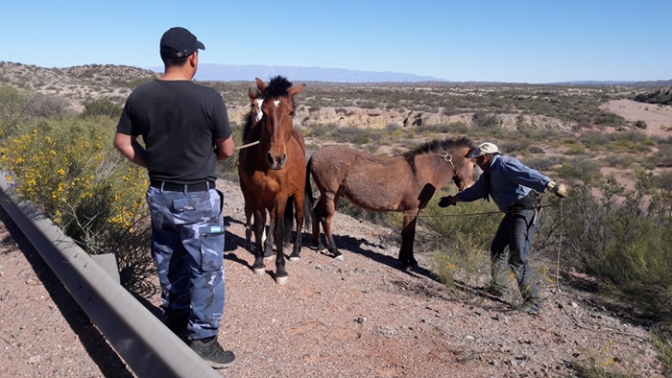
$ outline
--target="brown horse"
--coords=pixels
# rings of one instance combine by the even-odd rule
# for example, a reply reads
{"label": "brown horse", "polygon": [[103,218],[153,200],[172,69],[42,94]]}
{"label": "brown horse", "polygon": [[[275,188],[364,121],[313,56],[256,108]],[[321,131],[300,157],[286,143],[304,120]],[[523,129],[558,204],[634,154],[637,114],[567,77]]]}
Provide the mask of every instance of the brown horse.
{"label": "brown horse", "polygon": [[436,192],[452,179],[461,191],[472,185],[474,164],[466,155],[477,145],[470,139],[464,137],[457,139],[434,140],[405,153],[389,157],[374,156],[357,150],[337,145],[328,146],[315,151],[308,162],[307,183],[311,174],[321,195],[314,210],[313,225],[313,245],[319,249],[323,248],[319,240],[320,222],[324,230],[328,251],[341,260],[342,256],[336,247],[331,230],[331,225],[336,206],[340,197],[344,196],[357,206],[370,211],[395,211],[404,213],[403,227],[401,232],[402,240],[398,258],[404,267],[418,264],[413,255],[413,245],[418,214],[428,203]]}
{"label": "brown horse", "polygon": [[[275,279],[278,284],[286,284],[288,275],[285,268],[283,247],[289,239],[295,219],[296,231],[293,250],[290,256],[290,262],[299,259],[301,246],[301,231],[304,220],[309,222],[312,205],[312,197],[305,198],[306,183],[305,145],[302,136],[293,129],[294,102],[292,97],[301,92],[305,85],[293,86],[285,77],[278,76],[271,79],[268,86],[260,79],[256,79],[257,86],[264,100],[259,104],[255,100],[243,130],[243,144],[259,141],[259,143],[243,149],[239,152],[238,170],[245,203],[246,214],[251,213],[254,219],[255,249],[255,261],[252,267],[256,274],[265,274],[265,268],[263,260],[262,236],[266,222],[266,210],[270,216],[269,235],[272,235],[276,245],[276,272]],[[262,116],[258,119],[254,103],[258,104]],[[269,242],[267,250],[271,249]]]}

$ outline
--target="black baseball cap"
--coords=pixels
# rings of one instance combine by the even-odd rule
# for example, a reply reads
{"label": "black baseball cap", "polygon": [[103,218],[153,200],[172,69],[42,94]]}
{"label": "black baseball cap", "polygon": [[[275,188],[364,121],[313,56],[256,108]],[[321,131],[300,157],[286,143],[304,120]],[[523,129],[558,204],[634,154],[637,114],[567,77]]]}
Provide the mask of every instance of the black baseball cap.
{"label": "black baseball cap", "polygon": [[196,36],[186,29],[182,27],[173,27],[164,33],[160,41],[160,51],[162,56],[166,56],[179,58],[188,56],[199,50],[205,50],[205,47],[203,43],[197,40]]}

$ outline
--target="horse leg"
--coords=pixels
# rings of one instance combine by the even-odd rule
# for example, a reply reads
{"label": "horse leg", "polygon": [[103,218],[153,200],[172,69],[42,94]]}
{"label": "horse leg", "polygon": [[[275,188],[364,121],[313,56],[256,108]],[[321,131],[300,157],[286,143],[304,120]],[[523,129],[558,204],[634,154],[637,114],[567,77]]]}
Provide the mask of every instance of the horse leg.
{"label": "horse leg", "polygon": [[320,224],[323,220],[325,215],[325,194],[321,194],[320,198],[313,211],[314,212],[312,222],[312,242],[313,246],[317,251],[321,251],[325,248],[320,239]]}
{"label": "horse leg", "polygon": [[401,234],[402,240],[398,259],[404,268],[417,265],[417,262],[413,255],[413,246],[415,235],[417,221],[418,209],[404,211],[404,220]]}
{"label": "horse leg", "polygon": [[335,259],[339,260],[343,260],[343,256],[337,248],[331,231],[331,227],[335,211],[340,196],[341,195],[337,194],[332,196],[328,195],[324,197],[328,197],[325,203],[325,215],[322,219],[322,223],[327,243],[327,247],[329,252],[333,255]]}
{"label": "horse leg", "polygon": [[305,198],[303,192],[299,192],[294,195],[294,214],[296,226],[296,230],[294,240],[293,250],[289,258],[291,263],[300,260],[300,252],[302,245],[302,231],[304,219],[304,202]]}
{"label": "horse leg", "polygon": [[285,268],[284,245],[284,238],[285,228],[283,215],[286,204],[286,199],[276,199],[276,204],[271,216],[271,229],[269,232],[269,239],[272,235],[276,245],[276,272],[275,279],[277,284],[282,285],[286,285],[288,278],[288,274]]}
{"label": "horse leg", "polygon": [[265,266],[263,260],[263,251],[262,234],[264,231],[266,220],[266,211],[262,208],[261,210],[257,209],[254,210],[254,225],[253,223],[255,234],[255,261],[252,268],[255,273],[262,276],[265,272]]}
{"label": "horse leg", "polygon": [[262,243],[264,246],[264,259],[272,259],[274,256],[272,242],[273,244],[272,235],[272,230],[268,230],[268,232],[266,231],[267,229],[265,224],[262,230]]}

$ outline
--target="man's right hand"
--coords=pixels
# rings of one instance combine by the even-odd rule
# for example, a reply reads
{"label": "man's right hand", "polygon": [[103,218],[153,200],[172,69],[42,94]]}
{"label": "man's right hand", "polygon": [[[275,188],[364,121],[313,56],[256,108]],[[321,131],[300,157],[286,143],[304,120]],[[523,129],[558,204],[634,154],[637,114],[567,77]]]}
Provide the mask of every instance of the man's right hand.
{"label": "man's right hand", "polygon": [[441,198],[438,204],[438,206],[444,208],[452,205],[456,205],[457,201],[457,198],[453,196],[446,196]]}

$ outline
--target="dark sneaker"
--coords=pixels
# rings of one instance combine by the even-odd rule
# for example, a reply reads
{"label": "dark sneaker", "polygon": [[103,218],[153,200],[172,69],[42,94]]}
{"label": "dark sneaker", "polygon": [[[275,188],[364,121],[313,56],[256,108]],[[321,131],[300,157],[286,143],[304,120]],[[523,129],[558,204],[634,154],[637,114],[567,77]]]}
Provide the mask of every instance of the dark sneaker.
{"label": "dark sneaker", "polygon": [[204,360],[209,363],[212,368],[217,369],[228,368],[235,362],[235,356],[233,352],[224,350],[218,342],[216,336],[210,338],[198,340],[191,340],[190,345],[191,349]]}
{"label": "dark sneaker", "polygon": [[527,299],[522,305],[518,307],[518,310],[527,313],[531,315],[538,315],[541,308],[541,301],[538,299]]}

